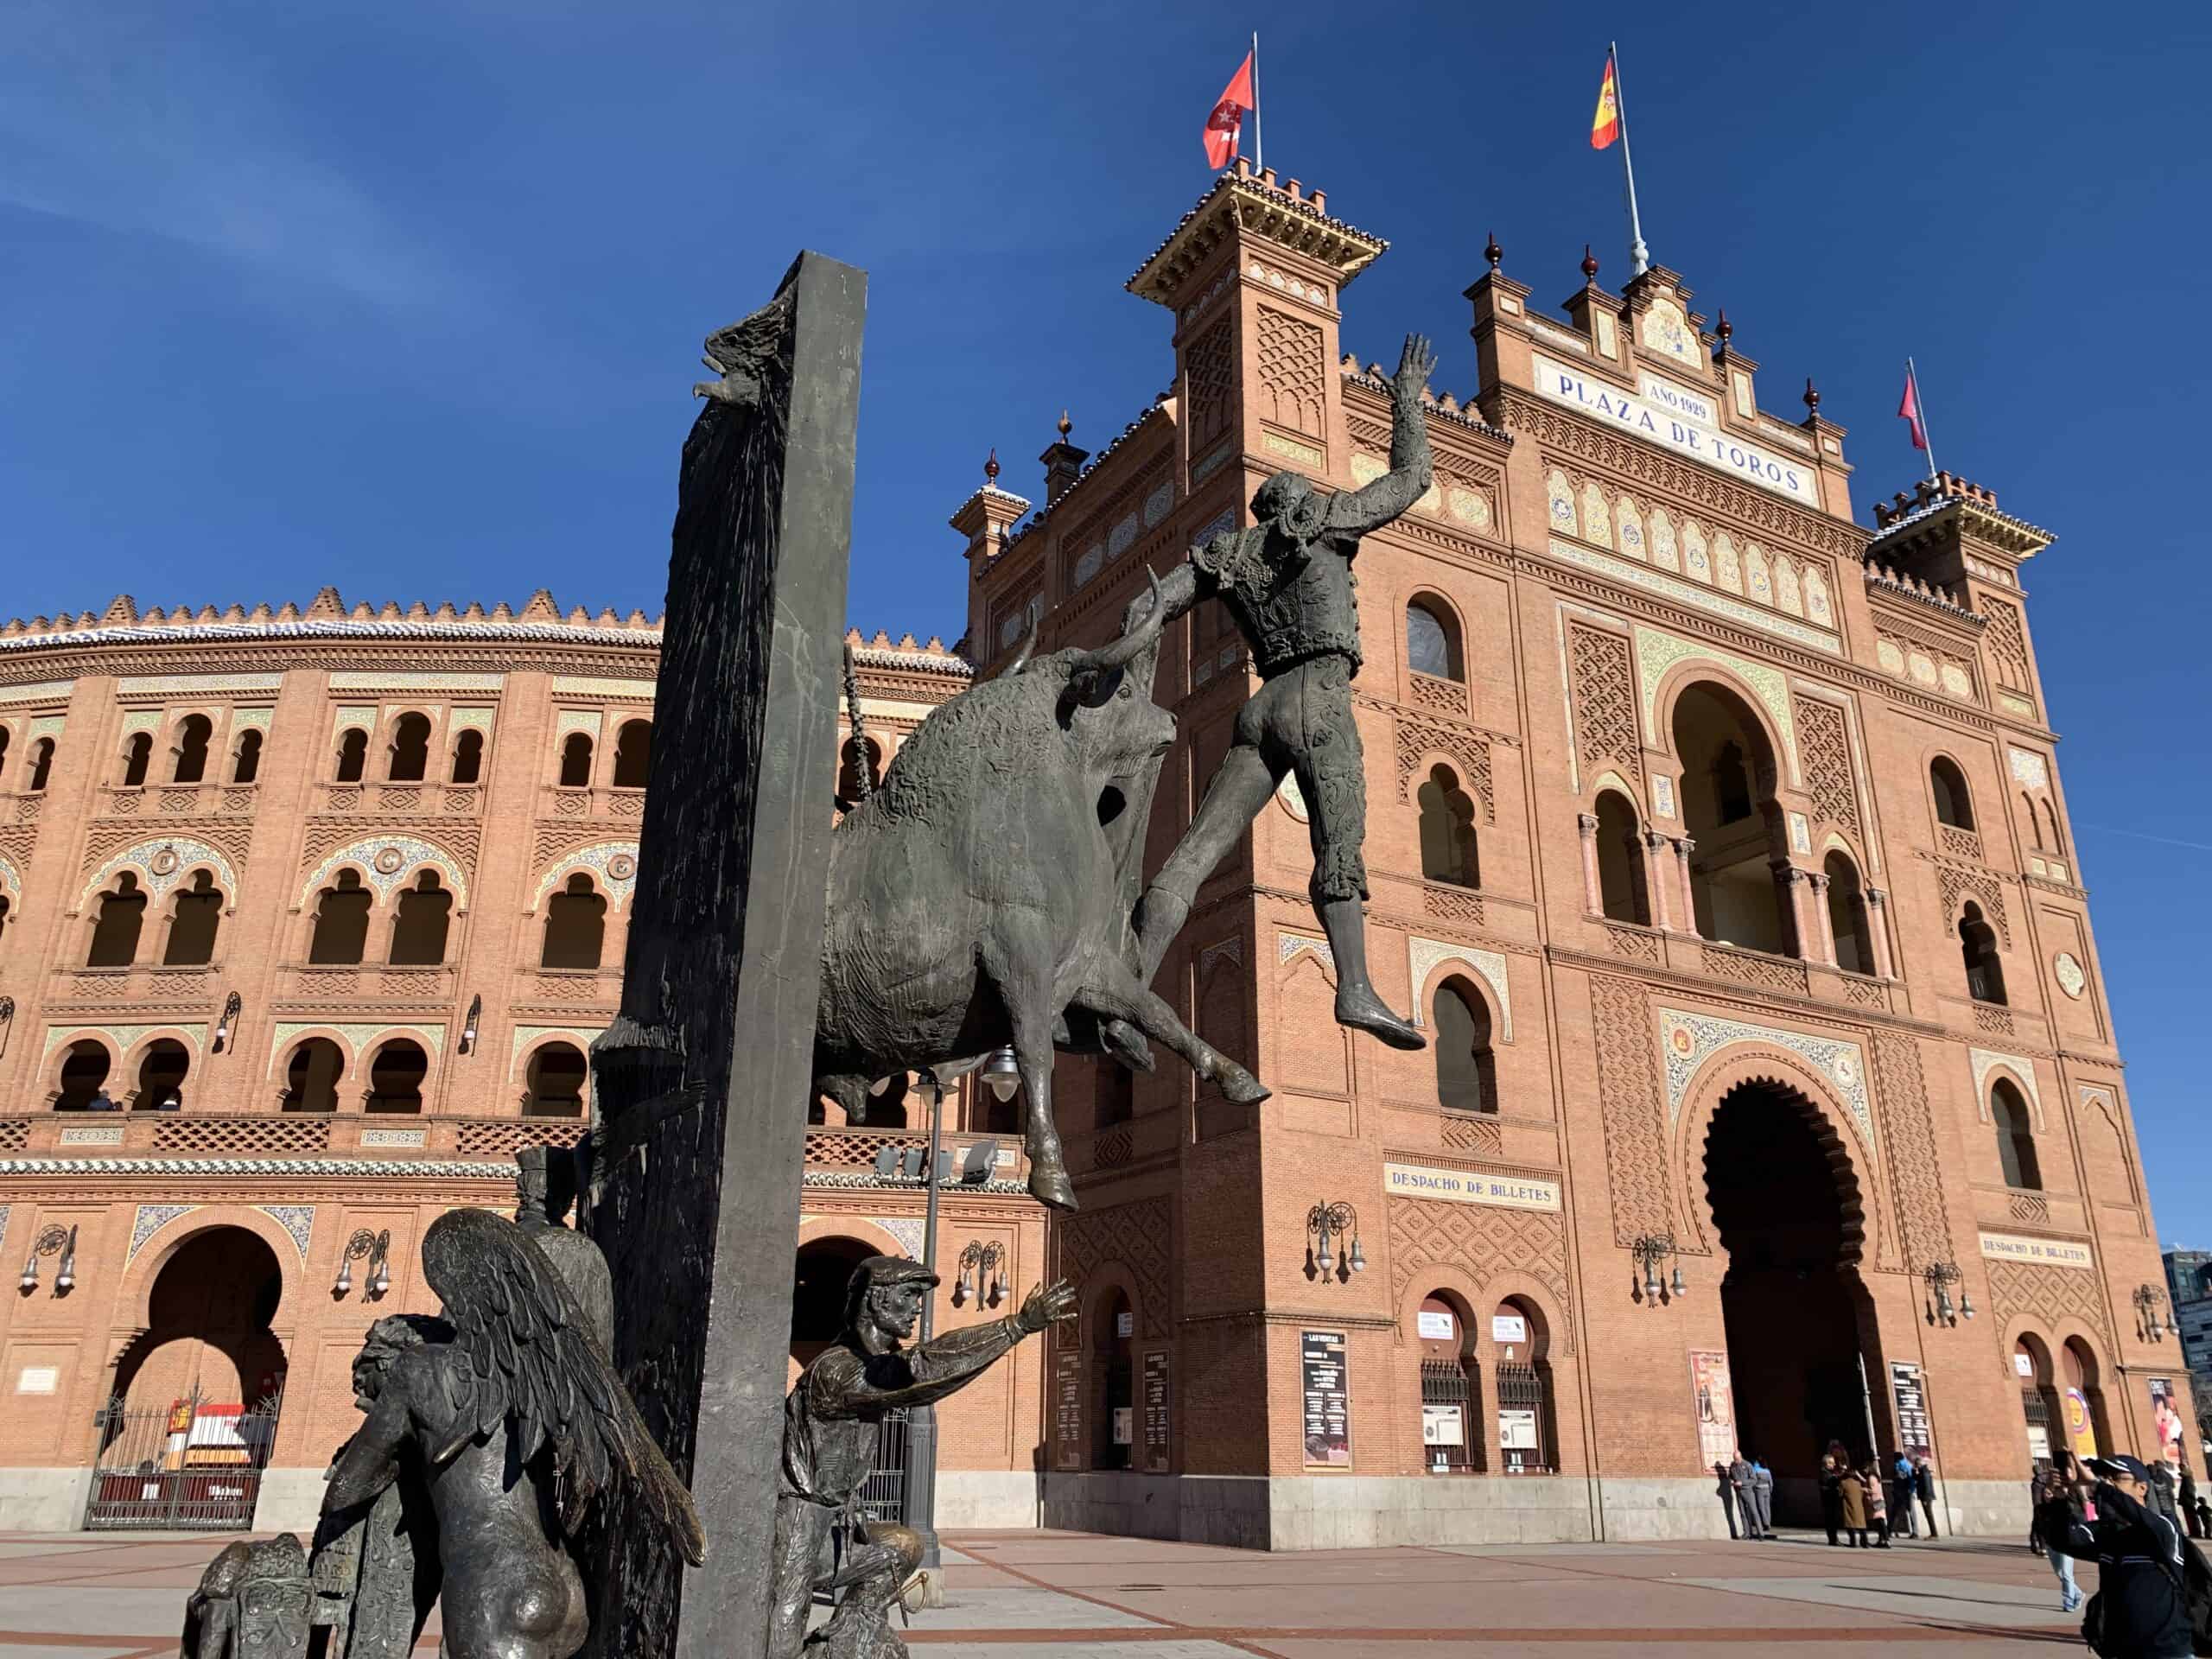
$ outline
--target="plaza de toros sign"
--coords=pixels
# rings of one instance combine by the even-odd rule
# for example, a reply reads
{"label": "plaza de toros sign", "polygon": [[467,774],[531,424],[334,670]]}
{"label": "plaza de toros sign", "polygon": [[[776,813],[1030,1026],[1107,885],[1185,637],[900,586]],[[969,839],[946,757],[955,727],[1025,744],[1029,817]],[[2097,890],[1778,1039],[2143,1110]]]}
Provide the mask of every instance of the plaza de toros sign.
{"label": "plaza de toros sign", "polygon": [[1642,377],[1640,395],[1629,393],[1538,353],[1533,356],[1535,391],[1548,400],[1611,422],[1629,432],[1805,505],[1819,507],[1821,499],[1817,474],[1802,461],[1784,457],[1719,430],[1712,400],[1647,371]]}
{"label": "plaza de toros sign", "polygon": [[1385,1192],[1391,1197],[1421,1198],[1491,1206],[1554,1211],[1560,1209],[1560,1189],[1556,1181],[1432,1166],[1386,1163],[1383,1167]]}

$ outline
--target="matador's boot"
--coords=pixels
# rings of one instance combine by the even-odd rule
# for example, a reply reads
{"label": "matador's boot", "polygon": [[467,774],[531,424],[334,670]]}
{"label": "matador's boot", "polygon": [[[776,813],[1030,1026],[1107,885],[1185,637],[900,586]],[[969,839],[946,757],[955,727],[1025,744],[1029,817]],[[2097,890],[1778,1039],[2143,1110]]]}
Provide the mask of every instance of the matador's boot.
{"label": "matador's boot", "polygon": [[1319,900],[1317,909],[1334,959],[1338,986],[1333,1015],[1339,1025],[1368,1032],[1390,1047],[1415,1052],[1427,1046],[1421,1031],[1391,1011],[1373,989],[1367,970],[1363,914],[1357,899]]}

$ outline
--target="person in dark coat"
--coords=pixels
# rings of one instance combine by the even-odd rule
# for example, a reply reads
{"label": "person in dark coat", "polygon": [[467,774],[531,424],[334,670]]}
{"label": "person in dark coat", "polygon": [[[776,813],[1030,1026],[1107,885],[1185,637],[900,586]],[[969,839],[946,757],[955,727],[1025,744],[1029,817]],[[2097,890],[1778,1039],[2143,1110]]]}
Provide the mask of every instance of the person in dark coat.
{"label": "person in dark coat", "polygon": [[1731,1477],[1731,1465],[1726,1462],[1716,1461],[1713,1466],[1717,1479],[1716,1492],[1724,1511],[1731,1540],[1736,1540],[1742,1536],[1738,1522],[1735,1484]]}
{"label": "person in dark coat", "polygon": [[1939,1536],[1934,1510],[1935,1487],[1931,1464],[1924,1452],[1916,1459],[1914,1466],[1913,1490],[1927,1523],[1927,1535],[1932,1540]]}
{"label": "person in dark coat", "polygon": [[1754,1476],[1751,1465],[1739,1447],[1735,1452],[1726,1471],[1728,1479],[1733,1489],[1736,1508],[1743,1522],[1742,1536],[1755,1541],[1759,1535],[1755,1498],[1752,1491]]}
{"label": "person in dark coat", "polygon": [[1843,1522],[1840,1494],[1841,1484],[1847,1471],[1847,1460],[1840,1443],[1832,1441],[1822,1459],[1819,1471],[1819,1491],[1824,1524],[1829,1546],[1834,1547],[1839,1543],[1839,1532]]}
{"label": "person in dark coat", "polygon": [[1867,1485],[1847,1461],[1839,1474],[1839,1492],[1842,1524],[1850,1539],[1851,1548],[1868,1548]]}
{"label": "person in dark coat", "polygon": [[2086,1469],[2096,1478],[2088,1497],[2095,1518],[2064,1498],[2049,1502],[2038,1514],[2038,1525],[2050,1550],[2100,1564],[2097,1652],[2114,1659],[2188,1659],[2193,1653],[2192,1630],[2183,1587],[2184,1571],[2182,1535],[2176,1524],[2152,1504],[2152,1471],[2133,1456],[2087,1459]]}
{"label": "person in dark coat", "polygon": [[1753,1518],[1756,1524],[1755,1536],[1771,1541],[1776,1536],[1772,1524],[1772,1497],[1774,1482],[1771,1470],[1754,1455],[1750,1460],[1752,1478],[1751,1491],[1753,1505]]}
{"label": "person in dark coat", "polygon": [[2190,1536],[2195,1539],[2203,1536],[2198,1513],[2200,1500],[2193,1475],[2184,1461],[2178,1468],[2178,1505],[2181,1516]]}

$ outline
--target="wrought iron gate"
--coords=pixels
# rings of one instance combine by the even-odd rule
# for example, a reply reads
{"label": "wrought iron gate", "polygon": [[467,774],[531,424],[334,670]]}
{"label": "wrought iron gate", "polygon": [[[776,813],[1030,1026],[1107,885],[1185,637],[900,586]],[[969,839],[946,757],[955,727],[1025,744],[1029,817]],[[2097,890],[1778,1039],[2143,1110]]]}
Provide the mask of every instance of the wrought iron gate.
{"label": "wrought iron gate", "polygon": [[182,1529],[242,1530],[250,1527],[281,1408],[281,1390],[255,1405],[210,1404],[194,1395],[167,1407],[129,1408],[119,1395],[95,1415],[99,1438],[86,1526],[91,1529]]}
{"label": "wrought iron gate", "polygon": [[894,1408],[880,1423],[874,1470],[862,1485],[860,1503],[872,1520],[888,1522],[904,1522],[908,1438],[906,1411]]}

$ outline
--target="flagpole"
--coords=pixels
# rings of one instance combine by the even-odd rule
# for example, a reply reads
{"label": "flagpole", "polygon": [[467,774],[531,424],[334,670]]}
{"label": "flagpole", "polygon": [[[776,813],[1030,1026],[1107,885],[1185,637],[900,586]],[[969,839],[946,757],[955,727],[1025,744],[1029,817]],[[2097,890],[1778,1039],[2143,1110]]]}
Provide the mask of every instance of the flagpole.
{"label": "flagpole", "polygon": [[1631,276],[1640,276],[1649,269],[1649,251],[1642,236],[1634,181],[1628,122],[1625,112],[1624,84],[1618,60],[1618,42],[1608,43],[1614,73],[1616,111],[1619,124],[1625,176],[1626,199],[1630,225],[1631,240],[1630,257]]}
{"label": "flagpole", "polygon": [[1251,50],[1253,70],[1253,117],[1255,147],[1255,172],[1263,169],[1263,144],[1259,95],[1260,73],[1258,36],[1255,29],[1251,35]]}
{"label": "flagpole", "polygon": [[1914,406],[1919,420],[1922,436],[1925,442],[1925,453],[1928,458],[1929,477],[1932,482],[1937,475],[1932,447],[1932,432],[1926,416],[1924,395],[1917,382],[1916,370],[1912,357],[1908,355],[1908,373],[1913,393]]}

